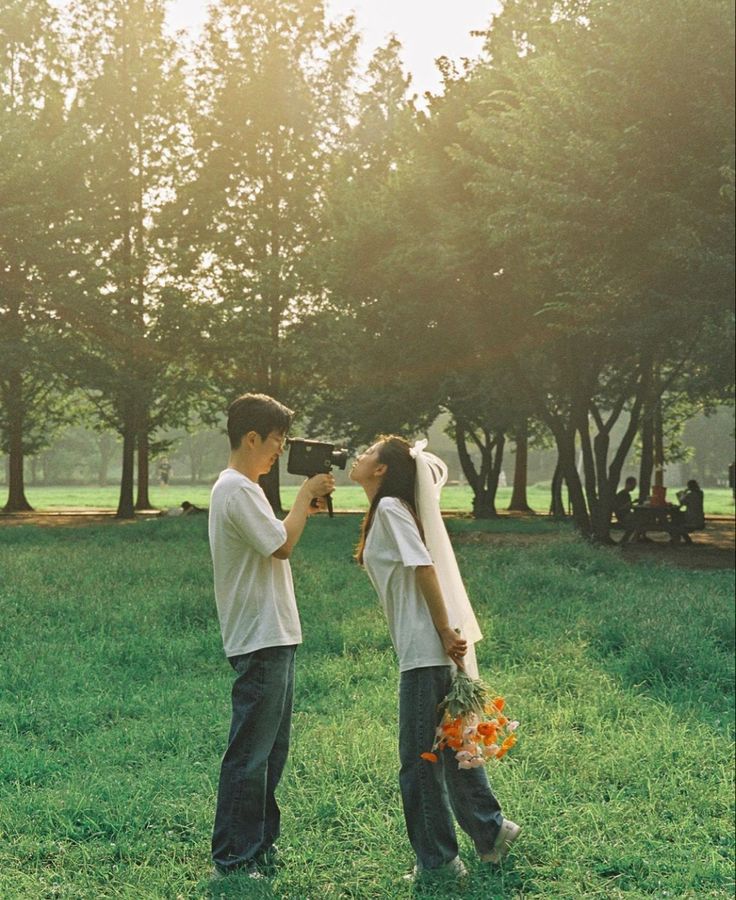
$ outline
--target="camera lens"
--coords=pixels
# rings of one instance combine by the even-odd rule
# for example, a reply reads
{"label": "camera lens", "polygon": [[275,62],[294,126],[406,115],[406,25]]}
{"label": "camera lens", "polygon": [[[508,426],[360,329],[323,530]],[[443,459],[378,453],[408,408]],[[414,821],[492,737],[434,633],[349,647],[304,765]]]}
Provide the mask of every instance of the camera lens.
{"label": "camera lens", "polygon": [[349,456],[349,451],[346,449],[336,449],[331,453],[332,465],[338,468],[344,470]]}

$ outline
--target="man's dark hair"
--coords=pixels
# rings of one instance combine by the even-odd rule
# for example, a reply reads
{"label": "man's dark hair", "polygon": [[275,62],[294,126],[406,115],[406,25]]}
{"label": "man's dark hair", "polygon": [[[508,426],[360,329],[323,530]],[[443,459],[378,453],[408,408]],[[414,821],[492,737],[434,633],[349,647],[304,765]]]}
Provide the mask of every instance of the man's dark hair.
{"label": "man's dark hair", "polygon": [[626,478],[625,482],[625,486],[632,485],[630,486],[635,487],[637,483],[637,479],[633,476],[630,476]]}
{"label": "man's dark hair", "polygon": [[240,446],[242,439],[249,431],[256,431],[264,441],[272,431],[284,435],[290,427],[294,412],[268,395],[262,394],[245,394],[233,401],[228,410],[227,428],[231,449],[236,449]]}

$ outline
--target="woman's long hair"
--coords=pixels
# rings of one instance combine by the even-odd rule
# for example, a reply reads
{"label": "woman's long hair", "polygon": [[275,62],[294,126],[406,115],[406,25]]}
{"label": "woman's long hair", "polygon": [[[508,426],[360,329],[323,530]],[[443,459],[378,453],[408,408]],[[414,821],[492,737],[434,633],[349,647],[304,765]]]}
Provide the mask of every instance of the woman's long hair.
{"label": "woman's long hair", "polygon": [[378,444],[378,460],[387,467],[380,486],[371,503],[362,523],[360,539],[355,552],[355,558],[362,566],[366,541],[380,500],[385,497],[394,497],[400,499],[409,509],[423,538],[423,532],[416,508],[415,499],[416,469],[416,460],[411,456],[409,443],[403,438],[395,435],[382,435],[377,438]]}

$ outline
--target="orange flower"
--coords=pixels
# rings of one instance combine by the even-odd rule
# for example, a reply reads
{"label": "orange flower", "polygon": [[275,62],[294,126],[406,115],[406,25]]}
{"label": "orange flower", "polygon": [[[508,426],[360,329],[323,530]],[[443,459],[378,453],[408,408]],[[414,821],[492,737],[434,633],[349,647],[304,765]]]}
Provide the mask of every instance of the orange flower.
{"label": "orange flower", "polygon": [[[505,698],[501,696],[492,697],[480,681],[477,686],[479,695],[483,697],[484,713],[480,711],[479,706],[473,706],[463,698],[463,691],[459,689],[447,696],[440,708],[444,707],[441,720],[436,730],[433,744],[429,753],[420,754],[421,758],[434,763],[438,762],[442,750],[451,749],[461,768],[470,768],[484,764],[494,757],[500,759],[515,745],[517,738],[512,734],[520,723],[512,721],[502,714],[506,704]],[[452,716],[449,712],[450,707],[463,709],[461,715]]]}

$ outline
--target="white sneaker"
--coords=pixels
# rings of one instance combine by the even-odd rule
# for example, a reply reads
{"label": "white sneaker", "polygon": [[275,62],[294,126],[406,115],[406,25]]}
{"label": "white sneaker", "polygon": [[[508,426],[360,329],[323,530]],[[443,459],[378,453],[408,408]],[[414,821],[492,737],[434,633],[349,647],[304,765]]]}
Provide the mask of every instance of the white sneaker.
{"label": "white sneaker", "polygon": [[241,867],[230,870],[224,870],[213,864],[210,874],[211,881],[219,881],[231,875],[247,873],[247,878],[254,880],[264,879],[265,875],[255,867]]}
{"label": "white sneaker", "polygon": [[498,865],[505,858],[509,851],[511,846],[518,837],[521,830],[520,826],[508,819],[504,819],[493,847],[491,851],[480,856],[482,862]]}
{"label": "white sneaker", "polygon": [[418,879],[441,877],[453,877],[457,879],[465,878],[468,874],[467,870],[459,855],[442,866],[432,869],[423,869],[415,865],[412,873],[402,876],[403,880],[412,882]]}

